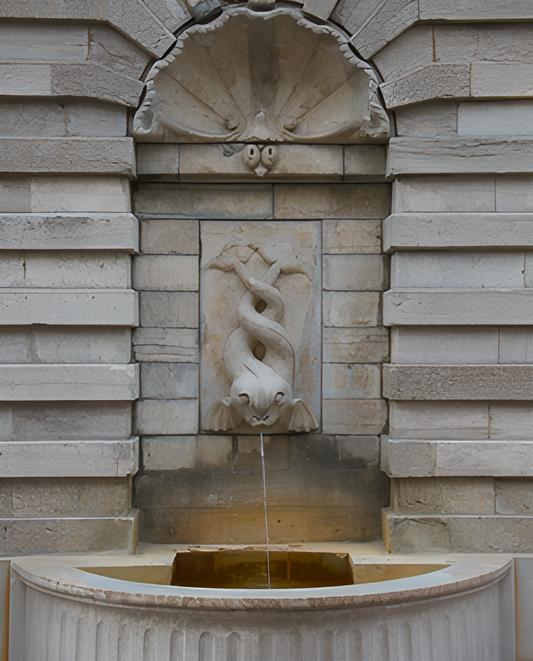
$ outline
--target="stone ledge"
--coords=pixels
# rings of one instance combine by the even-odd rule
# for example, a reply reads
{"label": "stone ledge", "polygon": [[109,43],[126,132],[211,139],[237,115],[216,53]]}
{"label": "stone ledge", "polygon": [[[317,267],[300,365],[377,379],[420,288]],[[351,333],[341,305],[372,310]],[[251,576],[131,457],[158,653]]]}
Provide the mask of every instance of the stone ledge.
{"label": "stone ledge", "polygon": [[533,553],[533,516],[505,515],[451,515],[447,516],[431,515],[410,515],[396,514],[388,510],[383,510],[384,536],[391,553],[416,553],[449,551],[475,553]]}
{"label": "stone ledge", "polygon": [[131,477],[138,471],[139,438],[132,438],[125,440],[57,441],[12,441],[0,443],[0,478],[65,478],[88,477]]}
{"label": "stone ledge", "polygon": [[533,213],[458,213],[401,213],[393,214],[384,220],[383,235],[384,251],[389,252],[404,250],[433,249],[453,249],[469,247],[476,248],[515,248],[533,247]]}
{"label": "stone ledge", "polygon": [[494,174],[533,173],[533,140],[525,138],[506,137],[502,138],[479,138],[463,136],[459,138],[426,138],[422,137],[392,138],[390,142],[388,164],[388,174],[392,176],[400,174],[455,174],[459,173],[470,174]]}
{"label": "stone ledge", "polygon": [[134,144],[132,138],[85,138],[75,137],[63,138],[59,137],[51,138],[14,138],[0,137],[0,174],[42,173],[118,175],[135,176]]}
{"label": "stone ledge", "polygon": [[41,324],[64,326],[124,326],[135,327],[139,324],[138,293],[131,290],[35,289],[0,289],[0,307],[2,311],[0,318],[0,325],[18,325]]}
{"label": "stone ledge", "polygon": [[131,515],[119,517],[65,517],[37,518],[0,518],[0,528],[2,532],[0,540],[0,555],[9,556],[22,554],[59,553],[81,553],[107,551],[122,551],[132,554],[136,551],[138,510],[132,510]]}
{"label": "stone ledge", "polygon": [[391,477],[399,478],[418,477],[533,477],[533,442],[509,440],[503,441],[471,440],[431,440],[387,439],[385,436],[382,440],[382,469]]}
{"label": "stone ledge", "polygon": [[127,213],[91,214],[51,214],[28,213],[30,214],[0,214],[0,250],[121,250],[134,253],[139,251],[139,231],[137,218],[132,214]]}
{"label": "stone ledge", "polygon": [[514,0],[510,3],[499,0],[456,0],[452,3],[447,0],[419,0],[419,16],[420,20],[478,21],[508,20],[533,19],[533,6],[529,0]]}
{"label": "stone ledge", "polygon": [[139,378],[139,364],[109,365],[65,364],[25,365],[1,364],[0,369],[0,400],[14,402],[31,401],[131,401],[138,398],[140,389]]}
{"label": "stone ledge", "polygon": [[509,325],[513,326],[530,324],[533,317],[533,289],[393,289],[385,292],[383,302],[384,326],[435,325]]}
{"label": "stone ledge", "polygon": [[449,365],[385,364],[383,368],[383,396],[388,399],[401,400],[499,400],[529,401],[533,399],[533,365],[520,364],[500,365]]}

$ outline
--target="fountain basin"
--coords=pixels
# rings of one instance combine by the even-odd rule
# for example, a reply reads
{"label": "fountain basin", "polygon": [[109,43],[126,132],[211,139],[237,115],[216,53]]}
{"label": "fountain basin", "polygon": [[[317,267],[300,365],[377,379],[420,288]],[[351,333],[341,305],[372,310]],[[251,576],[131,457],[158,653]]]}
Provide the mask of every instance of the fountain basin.
{"label": "fountain basin", "polygon": [[[144,559],[95,556],[55,558],[18,558],[12,561],[10,652],[12,661],[104,661],[134,660],[153,661],[363,661],[482,659],[505,661],[514,658],[513,560],[506,556],[467,556],[446,567],[425,574],[371,583],[295,589],[229,589],[176,586],[135,582],[102,575],[112,566],[127,575],[126,567],[159,567],[160,577],[171,562]],[[446,565],[450,557],[398,558],[388,563],[383,556],[366,557],[362,563],[352,556],[354,566]]]}

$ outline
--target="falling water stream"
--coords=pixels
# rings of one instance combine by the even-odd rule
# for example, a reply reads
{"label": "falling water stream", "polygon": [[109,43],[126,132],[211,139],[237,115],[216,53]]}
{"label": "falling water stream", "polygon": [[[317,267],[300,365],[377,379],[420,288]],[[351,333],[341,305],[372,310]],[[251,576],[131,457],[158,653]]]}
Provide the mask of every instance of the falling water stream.
{"label": "falling water stream", "polygon": [[264,507],[265,521],[266,543],[267,578],[268,589],[271,589],[270,555],[269,544],[269,529],[268,524],[267,501],[266,478],[265,464],[264,443],[263,434],[260,432],[262,466],[263,484],[263,495]]}

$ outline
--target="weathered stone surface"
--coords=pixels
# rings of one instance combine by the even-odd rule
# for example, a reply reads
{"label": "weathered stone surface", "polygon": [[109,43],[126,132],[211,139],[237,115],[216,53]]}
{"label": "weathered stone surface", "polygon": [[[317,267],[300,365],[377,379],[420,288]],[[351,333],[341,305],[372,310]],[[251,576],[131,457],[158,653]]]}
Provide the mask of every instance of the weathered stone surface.
{"label": "weathered stone surface", "polygon": [[379,179],[386,176],[387,147],[379,145],[355,145],[351,146],[346,146],[344,150],[344,180],[347,181],[370,179]]}
{"label": "weathered stone surface", "polygon": [[2,533],[0,546],[2,555],[8,556],[31,553],[85,553],[121,550],[130,553],[134,552],[136,544],[135,534],[136,530],[135,520],[137,515],[134,509],[132,516],[102,517],[20,518],[6,518],[0,519]]}
{"label": "weathered stone surface", "polygon": [[130,439],[121,441],[50,441],[42,442],[12,441],[0,444],[0,478],[26,478],[107,477],[129,477],[137,473],[138,461],[138,439]]}
{"label": "weathered stone surface", "polygon": [[489,438],[489,407],[487,403],[477,402],[434,402],[390,402],[390,437],[394,439],[426,439],[475,440]]}
{"label": "weathered stone surface", "polygon": [[136,403],[136,429],[139,434],[155,436],[166,435],[188,435],[198,433],[198,399],[181,399],[179,400],[141,400]]}
{"label": "weathered stone surface", "polygon": [[[396,363],[431,364],[491,364],[517,362],[526,364],[525,356],[519,355],[520,360],[513,361],[504,359],[500,331],[497,327],[450,327],[432,328],[424,327],[418,328],[414,327],[396,328],[392,330],[392,362]],[[526,342],[524,341],[523,346],[525,355]],[[518,327],[517,331],[523,330]]]}
{"label": "weathered stone surface", "polygon": [[458,116],[457,131],[460,136],[482,135],[507,136],[528,136],[533,135],[533,102],[528,100],[508,100],[510,101],[464,102],[458,104]]}
{"label": "weathered stone surface", "polygon": [[99,478],[95,477],[83,478],[46,478],[33,478],[3,479],[0,483],[0,499],[3,515],[7,517],[99,517],[112,517],[123,516],[131,511],[131,478]]}
{"label": "weathered stone surface", "polygon": [[389,334],[387,329],[381,328],[323,328],[323,362],[342,363],[379,363],[387,359],[389,352]]}
{"label": "weathered stone surface", "polygon": [[529,515],[533,506],[530,480],[516,479],[500,479],[494,479],[495,505],[495,513],[506,515]]}
{"label": "weathered stone surface", "polygon": [[134,201],[135,211],[141,215],[162,214],[179,218],[211,218],[224,219],[231,218],[264,219],[272,218],[272,186],[266,184],[228,185],[145,184],[139,184],[135,192]]}
{"label": "weathered stone surface", "polygon": [[378,399],[381,395],[381,369],[376,365],[329,364],[325,363],[323,369],[322,396],[326,399]]}
{"label": "weathered stone surface", "polygon": [[481,2],[472,2],[468,0],[454,0],[450,2],[446,0],[419,0],[420,20],[436,20],[440,19],[457,21],[464,20],[474,20],[479,21],[488,20],[523,19],[532,18],[532,9],[528,0],[514,0],[512,4],[503,3],[498,0],[485,0]]}
{"label": "weathered stone surface", "polygon": [[409,250],[420,248],[452,248],[514,247],[533,247],[533,214],[486,213],[482,214],[472,213],[442,213],[420,214],[415,213],[405,214],[397,213],[385,219],[383,227],[384,251]]}
{"label": "weathered stone surface", "polygon": [[386,184],[342,184],[304,185],[275,185],[274,213],[276,218],[285,219],[306,219],[315,218],[319,219],[374,218],[383,218],[389,214],[390,206],[390,186]]}
{"label": "weathered stone surface", "polygon": [[330,434],[361,435],[378,434],[382,432],[387,418],[387,403],[383,400],[366,400],[332,399],[323,401],[323,431]]}
{"label": "weathered stone surface", "polygon": [[133,259],[133,287],[138,290],[161,291],[198,291],[199,285],[199,260],[197,256],[165,255],[141,255]]}
{"label": "weathered stone surface", "polygon": [[131,435],[131,410],[132,406],[130,402],[88,402],[30,403],[0,403],[0,440],[9,442],[14,439],[22,441],[95,440],[125,439]]}
{"label": "weathered stone surface", "polygon": [[[470,96],[470,65],[458,63],[434,63],[412,71],[399,79],[381,84],[381,88],[387,107],[391,109],[434,99],[460,98]],[[495,94],[493,90],[488,94]]]}
{"label": "weathered stone surface", "polygon": [[138,365],[56,365],[52,364],[40,365],[24,365],[0,364],[0,400],[7,401],[76,401],[135,400],[139,395],[139,374]]}
{"label": "weathered stone surface", "polygon": [[171,363],[166,364],[162,363],[144,363],[141,367],[141,395],[143,399],[164,399],[169,400],[173,399],[194,398],[198,397],[198,390],[199,370],[198,365]]}
{"label": "weathered stone surface", "polygon": [[354,33],[358,27],[364,25],[381,3],[381,0],[341,0],[337,4],[332,16],[332,20],[341,25],[350,33]]}
{"label": "weathered stone surface", "polygon": [[0,215],[0,250],[124,250],[130,252],[137,251],[139,242],[138,231],[138,222],[134,214],[4,214]]}
{"label": "weathered stone surface", "polygon": [[[413,70],[417,70],[434,62],[434,48],[433,39],[434,25],[414,25],[402,33],[374,55],[373,59],[382,77],[386,81],[397,80]],[[441,58],[442,62],[456,62],[455,58]]]}
{"label": "weathered stone surface", "polygon": [[143,471],[174,471],[194,468],[196,459],[196,453],[197,441],[196,436],[165,436],[161,437],[152,437],[143,439],[142,443]]}
{"label": "weathered stone surface", "polygon": [[31,196],[31,180],[20,178],[7,178],[0,179],[0,212],[28,212],[32,211]]}
{"label": "weathered stone surface", "polygon": [[380,4],[365,23],[355,31],[352,41],[358,50],[364,57],[369,58],[411,25],[418,20],[418,0],[391,0]]}
{"label": "weathered stone surface", "polygon": [[397,108],[395,112],[398,136],[433,136],[456,136],[458,132],[458,103],[454,101],[431,101],[411,106]]}
{"label": "weathered stone surface", "polygon": [[324,282],[323,286],[325,290],[344,291],[381,291],[385,288],[386,276],[385,265],[382,256],[372,255],[337,255],[323,257],[323,274]]}
{"label": "weathered stone surface", "polygon": [[[109,26],[100,24],[91,24],[89,31],[90,44],[87,59],[91,62],[118,73],[134,79],[140,79],[151,58],[147,53],[131,42],[128,38]],[[153,6],[158,0],[151,0]]]}
{"label": "weathered stone surface", "polygon": [[381,294],[373,292],[324,292],[323,299],[323,306],[324,324],[329,327],[339,327],[362,326],[370,327],[379,325],[381,317],[380,304]]}
{"label": "weathered stone surface", "polygon": [[516,176],[496,176],[496,193],[495,198],[497,212],[508,212],[515,213],[530,212],[533,199],[533,191],[532,187],[533,177],[524,175],[522,176],[514,175]]}
{"label": "weathered stone surface", "polygon": [[435,477],[436,453],[436,442],[420,440],[410,440],[406,441],[382,436],[381,451],[381,469],[392,478],[410,478]]}
{"label": "weathered stone surface", "polygon": [[304,0],[303,4],[303,8],[304,12],[308,13],[324,20],[328,19],[333,11],[338,0]]}
{"label": "weathered stone surface", "polygon": [[518,290],[484,289],[457,289],[453,290],[441,289],[407,290],[391,290],[385,293],[383,305],[384,324],[388,326],[403,325],[528,325],[533,310],[533,298],[529,289]]}
{"label": "weathered stone surface", "polygon": [[495,489],[496,481],[491,478],[417,478],[413,479],[396,479],[392,481],[391,508],[395,513],[408,514],[495,514]]}
{"label": "weathered stone surface", "polygon": [[63,138],[10,138],[2,137],[0,141],[0,173],[48,173],[52,172],[63,173],[118,174],[130,176],[134,175],[134,163],[133,142],[131,138],[79,138],[75,137]]}
{"label": "weathered stone surface", "polygon": [[171,362],[182,363],[197,363],[199,359],[199,344],[198,331],[194,329],[183,328],[179,329],[157,328],[138,328],[133,331],[133,347],[135,359],[140,362],[158,362],[167,363]]}
{"label": "weathered stone surface", "polygon": [[231,437],[203,435],[197,437],[195,468],[200,470],[205,469],[227,469],[228,465],[232,463],[233,455],[233,442]]}
{"label": "weathered stone surface", "polygon": [[328,219],[323,221],[322,225],[323,229],[323,250],[324,254],[362,254],[373,253],[377,254],[381,253],[381,220],[375,219],[361,220],[340,220]]}
{"label": "weathered stone surface", "polygon": [[148,254],[174,254],[185,255],[192,254],[194,255],[199,254],[199,220],[153,219],[143,219],[141,222],[141,252]]}
{"label": "weathered stone surface", "polygon": [[[126,178],[89,176],[52,177],[43,175],[26,180],[31,188],[30,208],[6,208],[1,211],[12,212],[27,211],[43,213],[112,212],[131,212],[129,182]],[[0,201],[2,191],[0,183]]]}
{"label": "weathered stone surface", "polygon": [[496,440],[531,440],[531,426],[533,422],[533,410],[530,403],[522,402],[491,402],[490,407],[490,438]]}
{"label": "weathered stone surface", "polygon": [[0,363],[51,363],[60,364],[64,363],[91,364],[106,363],[110,364],[128,363],[131,358],[131,330],[127,328],[114,327],[59,327],[39,325],[30,326],[0,326]]}
{"label": "weathered stone surface", "polygon": [[82,24],[57,22],[51,23],[19,21],[5,21],[0,24],[0,60],[8,62],[17,62],[27,60],[31,62],[43,61],[82,62],[88,58],[88,26]]}
{"label": "weathered stone surface", "polygon": [[530,97],[533,84],[533,67],[531,63],[513,62],[473,62],[471,66],[471,96],[476,97]]}
{"label": "weathered stone surface", "polygon": [[529,363],[533,362],[533,331],[528,327],[503,327],[499,329],[499,363]]}
{"label": "weathered stone surface", "polygon": [[175,328],[198,328],[199,323],[198,312],[198,294],[193,292],[140,292],[140,323],[143,327],[164,329]]}
{"label": "weathered stone surface", "polygon": [[0,325],[17,325],[38,324],[79,326],[88,325],[125,326],[138,326],[138,318],[137,293],[127,290],[96,290],[26,289],[22,290],[12,289],[0,290],[0,302],[3,312],[0,318]]}
{"label": "weathered stone surface", "polygon": [[180,146],[171,144],[139,144],[136,146],[137,168],[138,177],[142,178],[145,176],[149,179],[156,175],[172,175],[165,178],[168,180],[177,180],[180,170]]}
{"label": "weathered stone surface", "polygon": [[442,173],[447,174],[466,173],[528,173],[532,171],[533,140],[517,138],[470,138],[464,136],[460,138],[428,138],[424,137],[392,138],[389,147],[388,174],[394,175],[403,174],[427,174]]}
{"label": "weathered stone surface", "polygon": [[448,176],[401,177],[394,182],[394,205],[393,212],[492,212],[497,210],[495,204],[495,177],[483,176]]}
{"label": "weathered stone surface", "polygon": [[391,287],[396,288],[496,288],[516,289],[526,286],[528,272],[525,254],[520,252],[492,252],[488,253],[472,252],[438,251],[415,251],[413,246],[413,251],[399,253],[393,256],[391,266]]}
{"label": "weathered stone surface", "polygon": [[126,289],[131,286],[130,270],[131,262],[129,255],[123,253],[103,252],[82,252],[72,251],[59,253],[37,250],[29,252],[17,250],[18,251],[3,251],[0,263],[0,288],[83,288]]}

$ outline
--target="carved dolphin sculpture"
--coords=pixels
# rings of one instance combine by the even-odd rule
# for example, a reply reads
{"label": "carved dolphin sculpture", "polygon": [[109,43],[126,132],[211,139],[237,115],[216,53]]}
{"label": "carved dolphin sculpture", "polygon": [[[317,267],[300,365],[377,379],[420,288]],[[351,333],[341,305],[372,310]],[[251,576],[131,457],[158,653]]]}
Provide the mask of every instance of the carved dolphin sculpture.
{"label": "carved dolphin sculpture", "polygon": [[283,317],[285,305],[281,292],[273,286],[281,273],[307,273],[299,266],[282,265],[279,261],[271,263],[258,248],[251,246],[253,252],[258,252],[270,267],[263,281],[252,276],[243,262],[238,258],[239,248],[235,246],[227,249],[207,267],[235,273],[246,288],[238,307],[239,326],[228,336],[223,355],[224,368],[232,382],[229,395],[215,404],[206,417],[203,429],[211,431],[229,431],[239,426],[244,420],[253,427],[261,428],[277,423],[289,431],[306,432],[318,429],[318,424],[310,408],[301,399],[293,399],[293,390],[295,355],[290,338],[280,322]]}

